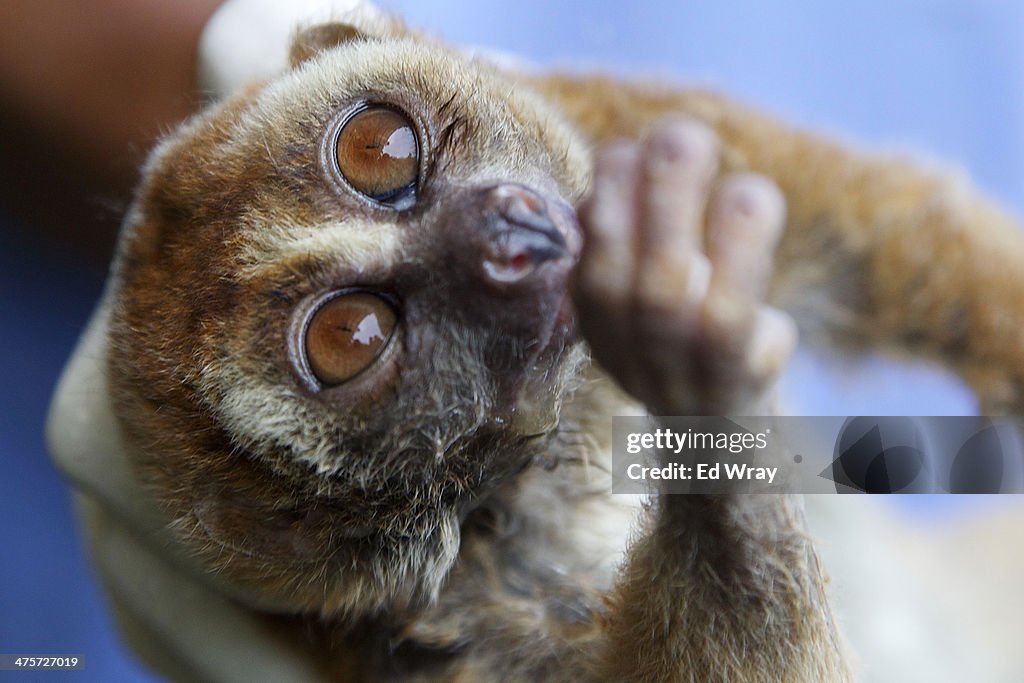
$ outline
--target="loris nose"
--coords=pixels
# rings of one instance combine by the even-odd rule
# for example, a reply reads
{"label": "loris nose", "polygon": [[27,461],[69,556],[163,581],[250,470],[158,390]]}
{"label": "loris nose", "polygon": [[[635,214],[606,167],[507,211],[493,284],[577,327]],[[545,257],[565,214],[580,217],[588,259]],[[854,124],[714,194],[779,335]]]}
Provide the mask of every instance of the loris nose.
{"label": "loris nose", "polygon": [[553,207],[535,191],[519,184],[502,184],[485,191],[483,210],[482,274],[487,284],[497,288],[512,287],[530,280],[541,266],[549,262],[563,262],[562,269],[551,263],[547,269],[569,270],[576,255],[567,240],[567,234],[575,228],[566,217],[558,214],[562,207]]}
{"label": "loris nose", "polygon": [[581,234],[574,208],[558,194],[505,181],[498,184],[466,187],[447,197],[437,224],[441,236],[439,256],[445,260],[440,271],[449,277],[454,309],[466,323],[479,326],[487,331],[486,339],[495,367],[523,364],[525,349],[539,350],[551,343],[564,344],[574,332],[574,321],[568,289],[569,278],[582,250]]}

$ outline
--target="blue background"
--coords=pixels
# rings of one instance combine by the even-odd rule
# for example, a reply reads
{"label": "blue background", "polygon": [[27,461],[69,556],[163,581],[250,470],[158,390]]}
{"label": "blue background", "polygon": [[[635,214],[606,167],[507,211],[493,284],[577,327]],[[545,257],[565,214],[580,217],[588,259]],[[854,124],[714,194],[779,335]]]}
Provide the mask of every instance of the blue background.
{"label": "blue background", "polygon": [[[455,42],[498,48],[545,65],[594,68],[714,86],[817,131],[833,132],[850,141],[886,149],[916,150],[927,158],[953,159],[973,176],[982,189],[1022,215],[1024,199],[1024,3],[1007,0],[890,0],[886,2],[755,2],[732,0],[616,4],[587,2],[410,2],[382,2],[405,16],[411,26],[426,28]],[[101,287],[99,277],[82,266],[33,249],[5,229],[0,230],[0,369],[5,385],[0,400],[0,652],[81,653],[88,659],[86,672],[38,675],[40,680],[143,681],[154,679],[120,645],[76,531],[67,489],[50,464],[41,439],[48,396]],[[973,402],[956,380],[921,366],[904,368],[876,358],[838,360],[826,353],[802,352],[787,380],[797,412],[816,414],[957,414],[973,411]],[[922,497],[900,503],[902,512],[920,523],[932,525],[994,504],[989,500]],[[32,675],[0,672],[0,680],[36,680]],[[0,229],[13,221],[0,206]]]}

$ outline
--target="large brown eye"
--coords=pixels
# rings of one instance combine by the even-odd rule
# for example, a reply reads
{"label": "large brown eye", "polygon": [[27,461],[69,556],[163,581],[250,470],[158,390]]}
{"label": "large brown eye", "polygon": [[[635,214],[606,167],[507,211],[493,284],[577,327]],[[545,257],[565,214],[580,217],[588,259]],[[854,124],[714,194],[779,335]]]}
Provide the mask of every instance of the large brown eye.
{"label": "large brown eye", "polygon": [[319,382],[328,387],[340,384],[350,379],[371,365],[386,346],[395,328],[396,314],[392,306],[378,296],[365,293],[350,293],[340,295],[322,304],[311,316],[305,332],[305,350],[310,370]]}
{"label": "large brown eye", "polygon": [[372,106],[356,113],[345,122],[337,137],[335,151],[337,166],[347,182],[358,192],[374,200],[400,208],[405,208],[414,202],[419,170],[419,146],[413,125],[407,117],[398,111],[380,106]]}

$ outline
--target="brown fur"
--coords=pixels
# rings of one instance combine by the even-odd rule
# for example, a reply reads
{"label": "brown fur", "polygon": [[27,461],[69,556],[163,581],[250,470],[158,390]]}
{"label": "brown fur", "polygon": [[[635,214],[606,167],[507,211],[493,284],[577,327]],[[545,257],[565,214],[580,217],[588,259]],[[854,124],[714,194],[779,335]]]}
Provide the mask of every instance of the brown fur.
{"label": "brown fur", "polygon": [[[726,170],[751,168],[776,178],[791,206],[772,298],[796,314],[805,328],[846,343],[869,344],[936,357],[963,373],[991,411],[1024,409],[1024,347],[1015,328],[1024,317],[1024,285],[1013,267],[1024,262],[1024,240],[1006,217],[962,188],[894,161],[859,156],[714,96],[567,76],[531,79],[542,100],[508,77],[417,41],[375,42],[351,31],[325,30],[298,43],[297,69],[267,87],[257,86],[194,119],[153,153],[121,241],[109,368],[120,424],[137,455],[138,472],[174,522],[184,543],[223,578],[301,622],[280,621],[282,629],[323,635],[310,640],[311,656],[327,658],[337,680],[847,681],[849,675],[824,589],[825,581],[794,499],[672,496],[654,503],[622,566],[613,541],[594,557],[595,537],[628,517],[600,475],[608,456],[606,417],[632,405],[592,369],[580,378],[578,348],[568,344],[525,358],[529,307],[492,316],[463,283],[446,281],[462,223],[478,215],[453,200],[484,181],[511,180],[575,204],[584,194],[589,163],[585,145],[642,133],[657,117],[681,110],[709,122],[724,142]],[[317,394],[292,372],[286,350],[291,313],[305,298],[339,285],[396,287],[418,305],[407,319],[400,367]],[[385,99],[414,113],[436,153],[421,207],[401,217],[385,216],[341,191],[323,174],[319,140],[339,111],[358,98]],[[244,430],[247,410],[281,414],[276,433]],[[345,43],[317,58],[318,40]]]}

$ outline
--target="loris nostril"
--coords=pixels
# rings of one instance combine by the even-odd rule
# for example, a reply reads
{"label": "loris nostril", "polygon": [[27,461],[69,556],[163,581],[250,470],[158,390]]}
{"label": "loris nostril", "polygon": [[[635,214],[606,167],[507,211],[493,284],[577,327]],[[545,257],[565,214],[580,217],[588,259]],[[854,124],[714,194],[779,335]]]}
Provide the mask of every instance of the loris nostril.
{"label": "loris nostril", "polygon": [[502,185],[492,189],[492,200],[495,204],[499,215],[510,224],[543,234],[555,245],[566,248],[565,237],[555,224],[544,198],[526,187],[517,185]]}
{"label": "loris nostril", "polygon": [[513,283],[523,279],[532,273],[536,265],[533,259],[527,253],[519,253],[506,260],[490,259],[485,260],[483,265],[485,272],[492,280],[502,283]]}
{"label": "loris nostril", "polygon": [[483,268],[487,277],[496,282],[504,284],[517,282],[532,274],[537,267],[545,262],[564,258],[569,254],[564,238],[559,230],[552,224],[545,230],[502,221],[503,225],[496,227],[484,251]]}
{"label": "loris nostril", "polygon": [[490,278],[496,282],[505,284],[509,284],[517,282],[528,276],[534,269],[531,264],[527,264],[520,266],[503,265],[495,262],[488,261],[484,263],[485,271]]}

